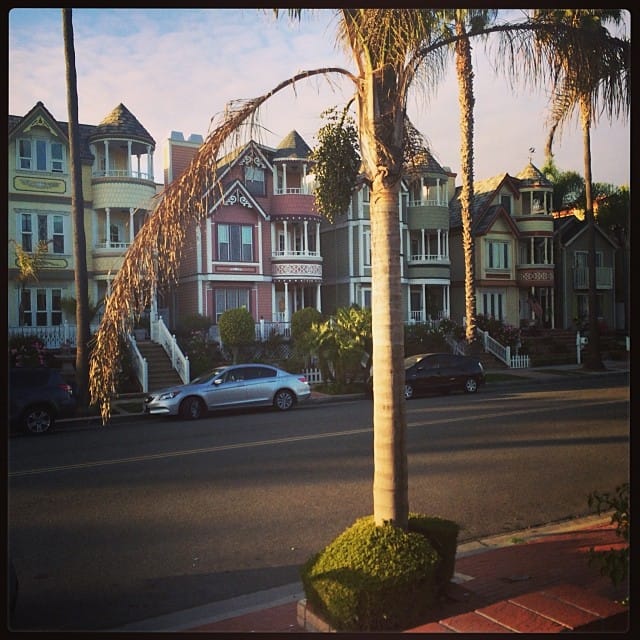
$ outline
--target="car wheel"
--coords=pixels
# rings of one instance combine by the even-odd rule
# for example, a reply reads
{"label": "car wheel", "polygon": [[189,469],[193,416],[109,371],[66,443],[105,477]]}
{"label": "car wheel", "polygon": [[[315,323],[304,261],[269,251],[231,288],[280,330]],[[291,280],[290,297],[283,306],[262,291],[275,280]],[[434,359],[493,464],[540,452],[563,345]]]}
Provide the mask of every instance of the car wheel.
{"label": "car wheel", "polygon": [[188,397],[180,404],[180,416],[184,419],[196,420],[200,418],[204,415],[205,411],[204,405],[200,399],[196,397]]}
{"label": "car wheel", "polygon": [[43,405],[28,408],[23,415],[23,424],[26,431],[32,434],[42,434],[51,430],[55,421],[54,413],[50,408]]}
{"label": "car wheel", "polygon": [[465,382],[464,389],[465,393],[475,393],[477,390],[478,386],[477,381],[473,378],[467,378]]}
{"label": "car wheel", "polygon": [[414,390],[411,384],[405,384],[404,387],[404,396],[406,400],[411,399],[414,395]]}
{"label": "car wheel", "polygon": [[295,403],[295,398],[292,392],[286,389],[282,389],[275,394],[273,403],[275,408],[281,411],[286,411],[292,408]]}

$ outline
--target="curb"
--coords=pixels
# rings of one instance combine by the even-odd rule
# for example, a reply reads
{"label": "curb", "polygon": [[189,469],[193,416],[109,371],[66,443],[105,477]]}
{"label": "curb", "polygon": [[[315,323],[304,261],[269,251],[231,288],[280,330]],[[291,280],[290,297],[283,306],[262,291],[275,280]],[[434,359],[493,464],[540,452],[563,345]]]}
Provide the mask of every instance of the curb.
{"label": "curb", "polygon": [[[330,627],[324,630],[324,621],[312,619],[314,614],[306,608],[306,601],[302,583],[297,582],[197,607],[127,624],[112,631],[128,631],[171,632],[193,630],[220,621],[238,617],[286,604],[296,603],[296,617],[304,622],[302,629],[309,631],[331,631]],[[485,537],[463,543],[457,547],[456,559],[509,546],[516,546],[535,539],[550,535],[578,530],[591,526],[611,523],[611,512],[606,514],[585,516],[498,535]],[[456,573],[451,582],[460,583],[466,582],[466,576]]]}

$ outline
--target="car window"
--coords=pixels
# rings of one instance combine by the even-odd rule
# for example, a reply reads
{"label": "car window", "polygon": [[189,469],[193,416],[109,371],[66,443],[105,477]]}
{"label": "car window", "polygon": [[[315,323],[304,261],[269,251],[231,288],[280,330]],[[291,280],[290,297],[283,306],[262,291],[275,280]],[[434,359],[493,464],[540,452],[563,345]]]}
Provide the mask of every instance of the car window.
{"label": "car window", "polygon": [[260,366],[255,368],[257,375],[256,377],[258,377],[262,379],[267,378],[272,378],[276,376],[276,372],[274,368],[264,366]]}

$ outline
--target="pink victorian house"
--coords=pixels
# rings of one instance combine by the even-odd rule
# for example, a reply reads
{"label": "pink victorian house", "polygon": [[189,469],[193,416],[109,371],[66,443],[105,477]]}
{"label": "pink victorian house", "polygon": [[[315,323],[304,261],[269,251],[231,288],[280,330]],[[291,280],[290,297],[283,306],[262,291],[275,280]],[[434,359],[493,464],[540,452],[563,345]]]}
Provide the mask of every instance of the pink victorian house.
{"label": "pink victorian house", "polygon": [[[321,308],[322,260],[320,249],[320,216],[315,207],[310,170],[310,148],[296,131],[291,131],[275,149],[251,141],[240,150],[219,162],[218,176],[223,186],[222,193],[213,190],[207,219],[189,232],[180,269],[178,285],[163,303],[168,309],[167,325],[179,324],[181,318],[194,314],[206,315],[213,322],[212,335],[217,336],[217,324],[221,314],[231,308],[246,307],[256,321],[257,337],[266,338],[272,330],[288,336],[292,313],[305,307]],[[192,135],[187,141],[180,132],[173,132],[167,142],[165,184],[177,178],[197,151],[203,139]]]}

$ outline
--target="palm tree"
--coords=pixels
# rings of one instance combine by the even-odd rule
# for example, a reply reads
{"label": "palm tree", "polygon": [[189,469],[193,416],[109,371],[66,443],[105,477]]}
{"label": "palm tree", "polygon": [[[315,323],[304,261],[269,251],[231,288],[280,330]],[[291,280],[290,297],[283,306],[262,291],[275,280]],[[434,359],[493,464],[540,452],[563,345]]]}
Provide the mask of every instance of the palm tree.
{"label": "palm tree", "polygon": [[68,123],[70,150],[70,172],[72,187],[72,202],[74,269],[76,296],[76,359],[75,363],[78,405],[81,411],[86,410],[88,403],[89,366],[88,353],[88,344],[90,336],[89,317],[88,282],[84,220],[84,203],[82,189],[82,179],[79,147],[80,141],[78,109],[77,79],[75,63],[75,54],[72,15],[72,9],[62,9],[67,88]]}
{"label": "palm tree", "polygon": [[478,10],[460,9],[453,9],[454,28],[457,39],[454,44],[459,95],[461,138],[461,172],[462,182],[460,194],[462,231],[465,274],[465,338],[468,345],[472,344],[476,337],[476,310],[474,264],[474,247],[471,227],[472,223],[471,207],[474,199],[474,119],[473,112],[475,101],[473,86],[474,75],[470,40],[468,36],[465,21],[469,20],[473,30],[482,29],[497,16],[497,10],[485,9]]}
{"label": "palm tree", "polygon": [[[593,205],[590,134],[592,125],[596,123],[600,102],[603,111],[611,118],[627,114],[630,105],[629,78],[630,53],[625,46],[620,47],[616,41],[615,46],[597,49],[592,56],[587,56],[579,66],[571,50],[558,50],[563,72],[556,78],[550,129],[547,144],[548,154],[550,155],[555,134],[559,127],[569,119],[577,108],[583,135],[583,150],[585,205],[589,250],[588,266],[589,270],[589,350],[584,362],[585,369],[600,370],[604,368],[601,356],[597,306],[596,257],[596,235]],[[619,25],[622,21],[622,9],[607,10],[574,9],[570,10],[542,10],[538,12],[541,18],[561,22],[581,28],[587,39],[602,38],[606,41],[608,34],[604,26],[605,22]]]}
{"label": "palm tree", "polygon": [[[408,487],[403,355],[404,348],[400,277],[400,236],[397,213],[407,121],[406,108],[409,90],[415,80],[434,83],[443,75],[448,47],[465,35],[441,35],[443,15],[440,11],[395,9],[337,9],[339,17],[338,38],[352,56],[357,74],[338,67],[302,72],[256,99],[231,103],[218,126],[213,129],[181,177],[166,188],[153,213],[136,236],[112,285],[92,356],[90,381],[93,400],[100,402],[103,421],[109,420],[111,395],[115,394],[120,335],[131,329],[133,316],[145,308],[157,283],[175,279],[187,230],[207,217],[206,195],[219,188],[215,178],[218,153],[245,121],[251,120],[262,104],[280,90],[313,75],[339,73],[353,81],[363,170],[371,189],[370,204],[372,250],[372,318],[374,401],[374,477],[373,486],[374,518],[377,525],[387,521],[406,529],[408,522]],[[552,40],[546,45],[548,53],[571,37],[571,29],[526,20],[516,25],[496,25],[468,34],[501,33],[507,42],[530,40],[535,29],[557,34],[558,43]],[[509,54],[513,59],[518,48],[513,46]],[[289,10],[292,15],[300,15],[300,10]]]}

